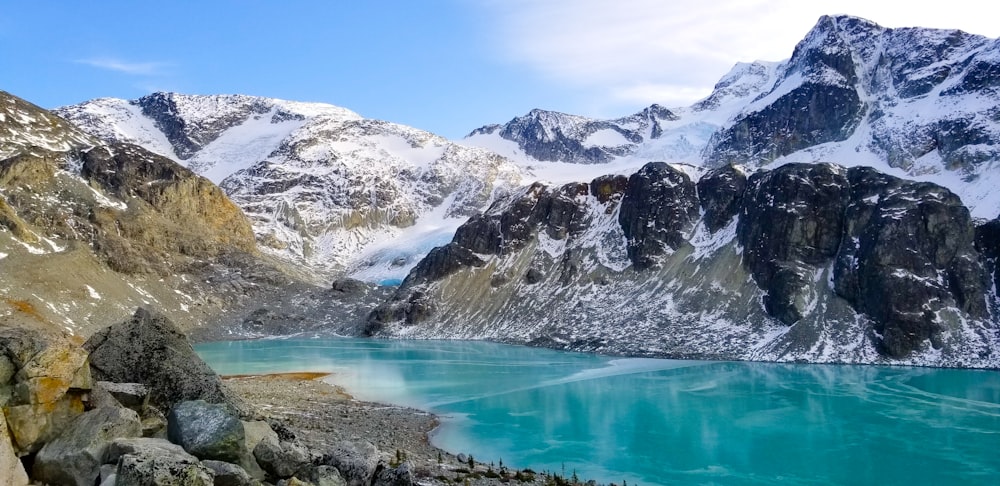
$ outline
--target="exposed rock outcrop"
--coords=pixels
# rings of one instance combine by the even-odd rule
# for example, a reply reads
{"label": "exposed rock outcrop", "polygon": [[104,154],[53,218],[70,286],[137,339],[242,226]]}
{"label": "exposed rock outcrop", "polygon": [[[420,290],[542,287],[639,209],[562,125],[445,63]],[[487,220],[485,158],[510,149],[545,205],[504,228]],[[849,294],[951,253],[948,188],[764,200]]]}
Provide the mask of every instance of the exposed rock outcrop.
{"label": "exposed rock outcrop", "polygon": [[738,241],[744,249],[743,262],[751,271],[758,285],[765,291],[764,304],[768,312],[786,324],[792,324],[800,319],[809,304],[809,282],[813,280],[816,269],[832,261],[840,246],[844,224],[844,213],[849,195],[849,185],[845,170],[830,164],[794,164],[783,166],[772,171],[757,173],[749,179],[738,227]]}
{"label": "exposed rock outcrop", "polygon": [[686,235],[693,227],[699,215],[696,184],[683,172],[663,162],[648,163],[629,178],[628,185],[621,203],[619,222],[628,241],[627,246],[628,254],[636,270],[643,270],[657,264],[660,256],[678,249],[686,242]]}
{"label": "exposed rock outcrop", "polygon": [[622,118],[610,120],[598,120],[555,112],[536,109],[503,125],[488,125],[472,131],[467,139],[475,145],[477,137],[494,136],[507,141],[515,142],[526,155],[538,160],[589,164],[606,163],[617,157],[633,153],[642,142],[659,138],[663,131],[663,123],[678,120],[677,115],[661,105],[654,104],[639,112]]}
{"label": "exposed rock outcrop", "polygon": [[934,184],[907,181],[879,173],[869,168],[854,168],[847,172],[851,183],[851,199],[846,211],[846,226],[834,274],[835,290],[860,311],[872,317],[884,351],[894,357],[906,356],[929,339],[934,347],[941,347],[942,326],[948,325],[941,315],[948,308],[957,308],[973,319],[987,318],[987,276],[974,245],[975,228],[967,210],[956,195]]}
{"label": "exposed rock outcrop", "polygon": [[704,213],[703,222],[710,233],[714,233],[727,226],[738,214],[743,205],[743,195],[747,185],[747,175],[742,169],[732,165],[728,165],[708,172],[697,181],[697,189],[700,207]]}
{"label": "exposed rock outcrop", "polygon": [[[255,238],[249,222],[239,208],[229,200],[219,187],[168,159],[154,154],[134,145],[114,144],[104,147],[98,147],[82,153],[81,175],[122,200],[135,202],[119,218],[119,226],[128,240],[151,246],[158,250],[197,256],[211,256],[230,251],[254,252],[256,248]],[[151,224],[154,215],[162,219],[159,224]]]}
{"label": "exposed rock outcrop", "polygon": [[[369,332],[424,337],[490,338],[564,348],[665,356],[737,359],[807,359],[814,360],[993,366],[999,357],[992,316],[1000,305],[989,281],[998,253],[991,244],[992,225],[981,225],[977,244],[970,214],[953,193],[938,185],[902,180],[868,168],[846,168],[832,164],[787,164],[746,177],[739,168],[725,167],[704,173],[697,186],[681,171],[662,163],[647,164],[619,187],[606,178],[552,189],[536,184],[459,228],[447,254],[473,253],[478,260],[474,266],[447,257],[433,265],[450,271],[409,277],[391,300],[370,316]],[[420,320],[406,319],[406,310],[419,302]],[[615,198],[612,188],[621,187],[622,199]]]}

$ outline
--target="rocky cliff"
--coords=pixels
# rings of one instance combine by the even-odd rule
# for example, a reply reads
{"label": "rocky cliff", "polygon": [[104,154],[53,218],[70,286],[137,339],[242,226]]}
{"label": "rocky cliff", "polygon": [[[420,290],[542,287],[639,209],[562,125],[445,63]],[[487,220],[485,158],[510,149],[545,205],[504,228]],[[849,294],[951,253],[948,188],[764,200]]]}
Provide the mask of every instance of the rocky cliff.
{"label": "rocky cliff", "polygon": [[[82,132],[64,119],[5,92],[0,92],[0,269],[0,323],[86,335],[99,323],[121,318],[137,305],[158,304],[188,328],[202,324],[205,317],[218,317],[225,309],[237,307],[268,284],[293,281],[259,260],[250,222],[215,184],[168,159],[129,143],[105,142]],[[237,279],[238,286],[221,285],[220,280],[231,280],[233,275],[257,276],[261,286],[246,278]]]}
{"label": "rocky cliff", "polygon": [[832,164],[791,164],[747,175],[741,168],[729,166],[689,176],[691,168],[652,162],[627,178],[609,177],[557,187],[536,184],[463,224],[450,244],[434,251],[415,268],[393,298],[371,313],[367,330],[371,335],[443,338],[489,339],[580,350],[655,356],[826,362],[870,362],[989,367],[998,365],[997,294],[991,280],[995,257],[987,247],[994,221],[978,229],[958,197],[941,186],[901,179],[864,167],[847,168]]}

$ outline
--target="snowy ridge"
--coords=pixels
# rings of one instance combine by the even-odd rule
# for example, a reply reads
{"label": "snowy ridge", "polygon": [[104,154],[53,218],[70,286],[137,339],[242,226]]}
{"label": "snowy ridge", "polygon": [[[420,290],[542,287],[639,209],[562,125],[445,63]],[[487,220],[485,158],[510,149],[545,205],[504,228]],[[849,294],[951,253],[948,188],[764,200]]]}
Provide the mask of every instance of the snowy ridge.
{"label": "snowy ridge", "polygon": [[37,148],[43,151],[56,152],[64,152],[74,149],[92,147],[101,143],[98,139],[57,117],[38,109],[29,103],[6,92],[0,90],[0,160]]}
{"label": "snowy ridge", "polygon": [[[305,265],[321,273],[351,269],[370,281],[401,279],[424,252],[447,238],[464,217],[488,205],[496,191],[505,191],[522,183],[522,170],[504,158],[486,150],[461,146],[428,132],[388,122],[366,119],[344,108],[318,103],[303,103],[238,95],[192,96],[169,93],[156,93],[134,101],[101,99],[58,110],[96,136],[139,144],[172,158],[220,185],[253,221],[259,243],[267,251]],[[399,238],[419,240],[399,245],[408,251],[380,252],[386,241]]]}
{"label": "snowy ridge", "polygon": [[1000,214],[1000,197],[991,188],[1000,186],[1000,41],[955,30],[920,28],[887,29],[867,20],[849,16],[823,16],[786,61],[739,63],[716,84],[713,94],[689,107],[658,108],[671,114],[665,118],[633,116],[612,120],[598,120],[537,110],[502,125],[489,125],[473,131],[464,141],[502,153],[554,181],[569,182],[552,173],[571,173],[570,168],[544,169],[545,164],[605,164],[634,168],[646,161],[659,160],[712,167],[736,162],[750,170],[793,162],[832,162],[846,166],[869,166],[892,175],[942,184],[960,196],[977,218],[993,218]]}

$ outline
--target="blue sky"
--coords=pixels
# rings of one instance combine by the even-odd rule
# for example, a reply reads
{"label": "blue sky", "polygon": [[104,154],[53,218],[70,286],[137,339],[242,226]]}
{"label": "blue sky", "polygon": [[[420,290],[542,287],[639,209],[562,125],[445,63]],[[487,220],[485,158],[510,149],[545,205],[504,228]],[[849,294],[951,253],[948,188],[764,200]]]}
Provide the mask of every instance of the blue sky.
{"label": "blue sky", "polygon": [[536,107],[596,117],[616,117],[635,112],[655,101],[668,106],[686,105],[708,94],[713,84],[737,61],[783,60],[822,14],[847,13],[862,16],[891,27],[918,26],[956,28],[996,38],[1000,28],[978,1],[950,0],[945,10],[941,3],[857,1],[743,0],[562,0],[176,1],[170,2],[5,0],[0,8],[0,88],[47,108],[108,96],[131,99],[159,90],[196,94],[236,93],[337,104],[369,117],[404,123],[455,139],[484,124],[505,122]]}

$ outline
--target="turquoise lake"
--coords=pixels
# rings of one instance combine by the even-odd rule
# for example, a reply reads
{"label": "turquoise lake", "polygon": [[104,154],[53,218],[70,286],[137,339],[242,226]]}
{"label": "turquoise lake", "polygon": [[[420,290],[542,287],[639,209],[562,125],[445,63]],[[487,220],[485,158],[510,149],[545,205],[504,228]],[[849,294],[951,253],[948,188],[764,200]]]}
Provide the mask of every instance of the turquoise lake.
{"label": "turquoise lake", "polygon": [[220,375],[322,370],[334,374],[328,380],[342,386],[359,399],[410,406],[437,413],[443,420],[431,441],[449,452],[471,454],[479,461],[572,474],[606,483],[655,484],[1000,484],[1000,372],[944,369],[625,359],[479,342],[340,339],[277,339],[269,340],[205,343],[195,349]]}

